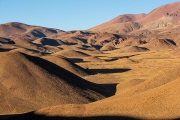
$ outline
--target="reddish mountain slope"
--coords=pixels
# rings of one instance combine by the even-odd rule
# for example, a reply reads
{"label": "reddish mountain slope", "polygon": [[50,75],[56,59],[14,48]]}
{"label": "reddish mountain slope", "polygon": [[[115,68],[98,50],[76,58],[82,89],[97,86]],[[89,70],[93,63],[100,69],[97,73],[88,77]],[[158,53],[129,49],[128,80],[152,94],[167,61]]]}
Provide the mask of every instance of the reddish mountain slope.
{"label": "reddish mountain slope", "polygon": [[168,4],[164,5],[157,8],[150,12],[150,13],[140,20],[138,21],[142,22],[149,21],[154,21],[164,16],[169,16],[174,18],[178,20],[180,20],[180,2],[174,2],[176,3]]}
{"label": "reddish mountain slope", "polygon": [[143,13],[141,14],[128,14],[120,15],[117,17],[109,21],[97,26],[90,29],[90,30],[94,30],[109,26],[114,24],[128,22],[134,22],[139,20],[145,17],[147,15]]}

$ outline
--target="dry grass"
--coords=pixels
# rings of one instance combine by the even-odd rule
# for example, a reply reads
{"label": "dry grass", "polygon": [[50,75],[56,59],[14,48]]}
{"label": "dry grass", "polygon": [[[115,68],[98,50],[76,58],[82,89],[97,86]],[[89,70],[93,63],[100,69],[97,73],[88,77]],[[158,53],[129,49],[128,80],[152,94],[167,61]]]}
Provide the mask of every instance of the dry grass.
{"label": "dry grass", "polygon": [[[50,61],[54,61],[55,63],[50,62],[45,60],[38,57],[27,55],[26,54],[12,51],[13,52],[6,52],[0,53],[1,62],[0,63],[1,70],[0,71],[0,76],[1,76],[0,80],[1,90],[0,88],[1,96],[1,100],[0,104],[1,104],[0,114],[15,113],[20,113],[34,110],[50,106],[61,104],[80,104],[87,103],[102,99],[110,95],[106,88],[100,85],[93,83],[87,81],[75,75],[77,73],[84,73],[83,69],[77,66],[67,62],[66,60],[60,59],[62,63],[58,65],[58,62],[55,62],[57,58],[53,57],[52,56]],[[70,69],[71,72],[68,71],[66,69]],[[47,59],[49,57],[44,57]],[[61,64],[62,66],[57,66]],[[65,69],[62,67],[67,67]]]}
{"label": "dry grass", "polygon": [[[106,119],[124,118],[123,115],[127,118],[156,119],[169,119],[180,118],[180,64],[179,50],[180,43],[179,39],[180,37],[179,33],[180,29],[179,20],[179,6],[180,2],[175,3],[159,7],[148,14],[131,15],[133,14],[119,16],[111,21],[91,29],[93,31],[70,31],[66,32],[59,30],[35,26],[31,26],[20,23],[8,23],[0,25],[0,101],[0,114],[7,115],[20,113],[20,115],[14,116],[0,116],[6,120],[23,117],[25,119],[33,116],[36,120],[40,115],[43,119],[70,118],[77,117],[91,119],[95,118]],[[26,111],[31,113],[24,114]]]}
{"label": "dry grass", "polygon": [[[117,60],[109,62],[97,62],[79,63],[80,66],[87,66],[91,69],[105,69],[125,68],[130,68],[131,70],[124,72],[119,71],[115,73],[100,73],[84,77],[87,80],[101,84],[104,83],[119,83],[116,88],[116,95],[112,96],[112,97],[88,104],[80,105],[61,105],[52,107],[45,109],[40,110],[35,113],[40,114],[45,114],[51,116],[81,116],[85,117],[90,116],[130,116],[142,118],[154,119],[171,118],[175,118],[179,117],[179,90],[180,66],[179,59],[175,58],[177,56],[173,56],[168,52],[163,51],[161,52],[149,52],[141,53],[137,56],[130,57],[128,61],[127,58],[121,58]],[[116,56],[117,58],[117,53],[110,53],[105,57],[112,56]],[[135,53],[128,53],[127,56],[130,54],[132,55]],[[59,110],[64,109],[64,112]],[[135,60],[137,62],[131,62]],[[167,59],[167,54],[169,56]]]}

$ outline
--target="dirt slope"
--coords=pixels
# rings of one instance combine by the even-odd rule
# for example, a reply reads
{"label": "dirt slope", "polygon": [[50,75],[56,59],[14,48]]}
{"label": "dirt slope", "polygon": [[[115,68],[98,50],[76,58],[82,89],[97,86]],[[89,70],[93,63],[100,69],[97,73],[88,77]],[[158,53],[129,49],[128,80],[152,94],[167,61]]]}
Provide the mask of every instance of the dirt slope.
{"label": "dirt slope", "polygon": [[0,112],[1,114],[6,113],[20,113],[30,111],[41,108],[61,104],[78,104],[87,103],[98,100],[104,98],[110,94],[105,92],[107,91],[96,84],[88,82],[84,80],[70,72],[52,63],[40,58],[27,55],[22,53],[16,52],[4,52],[0,54],[1,61],[0,64],[1,68],[0,73],[1,78],[0,79],[0,88],[1,98],[0,102],[1,106]]}

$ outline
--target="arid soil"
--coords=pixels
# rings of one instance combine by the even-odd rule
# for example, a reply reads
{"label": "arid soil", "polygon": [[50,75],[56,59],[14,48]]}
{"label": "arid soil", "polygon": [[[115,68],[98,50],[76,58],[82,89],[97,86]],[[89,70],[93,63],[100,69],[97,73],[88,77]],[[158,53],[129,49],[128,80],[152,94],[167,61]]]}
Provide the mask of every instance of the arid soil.
{"label": "arid soil", "polygon": [[21,23],[15,22],[0,24],[0,103],[0,119],[5,120],[38,120],[89,119],[107,120],[118,119],[176,119],[180,118],[180,49],[180,2],[176,2],[158,7],[147,14],[129,14],[121,15],[109,21],[86,30],[65,31],[52,28],[47,28],[39,26],[33,26]]}

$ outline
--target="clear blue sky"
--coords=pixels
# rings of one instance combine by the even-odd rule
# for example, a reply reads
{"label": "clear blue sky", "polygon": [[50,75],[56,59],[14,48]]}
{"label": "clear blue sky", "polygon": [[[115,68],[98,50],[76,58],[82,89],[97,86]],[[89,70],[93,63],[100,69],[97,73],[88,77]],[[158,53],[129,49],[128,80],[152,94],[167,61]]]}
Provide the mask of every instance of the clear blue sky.
{"label": "clear blue sky", "polygon": [[165,4],[176,2],[179,0],[0,0],[0,24],[6,23],[9,22],[20,22],[25,23],[31,25],[35,25],[53,28],[56,28],[64,30],[84,30],[105,22],[110,20],[115,17],[122,14],[126,14],[130,13],[134,14],[143,13],[148,13],[155,8]]}

